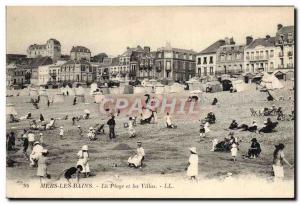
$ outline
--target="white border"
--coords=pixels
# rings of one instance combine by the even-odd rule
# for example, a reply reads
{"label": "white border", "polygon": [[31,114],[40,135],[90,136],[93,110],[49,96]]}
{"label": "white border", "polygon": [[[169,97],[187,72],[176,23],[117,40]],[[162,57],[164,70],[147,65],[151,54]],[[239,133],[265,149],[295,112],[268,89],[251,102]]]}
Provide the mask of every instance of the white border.
{"label": "white border", "polygon": [[[6,46],[5,12],[5,6],[23,5],[25,6],[34,5],[38,6],[55,5],[78,6],[88,6],[99,5],[108,6],[110,5],[115,6],[124,5],[128,6],[139,5],[143,6],[152,5],[196,5],[219,6],[217,5],[232,6],[247,6],[256,5],[265,6],[293,5],[299,9],[300,1],[294,0],[258,0],[244,1],[230,0],[226,1],[218,0],[188,0],[184,1],[180,0],[148,0],[144,1],[134,0],[130,1],[126,0],[125,1],[119,0],[104,0],[100,1],[94,0],[72,0],[74,1],[66,0],[2,0],[0,3],[0,26],[1,24],[0,34],[1,38],[0,43],[0,63],[1,67],[0,72],[0,92],[2,96],[0,102],[0,111],[1,115],[0,122],[0,136],[1,161],[0,176],[0,200],[5,203],[14,202],[6,199],[6,188],[5,184],[6,180],[6,168],[5,137],[6,139],[5,132],[5,91],[6,87],[5,72],[6,68],[5,64]],[[100,201],[106,203],[115,203],[120,201]],[[299,29],[298,20],[296,20],[297,33],[299,33]],[[298,151],[297,158],[299,158],[299,144],[300,138],[298,138]],[[297,95],[299,98],[299,87],[297,87]],[[299,59],[299,51],[297,50],[297,59]],[[57,203],[61,203],[65,201],[53,201]],[[299,69],[296,77],[299,79]],[[152,201],[155,202],[161,203],[165,201]],[[36,203],[41,203],[45,201],[36,201]],[[289,201],[280,201],[283,203],[287,203]],[[299,164],[298,166],[298,178],[299,176]],[[20,201],[23,202],[33,202],[31,201]],[[297,48],[299,43],[297,38]],[[299,124],[299,120],[298,118],[297,128]],[[69,201],[73,203],[77,201]],[[179,201],[182,202],[189,202],[187,201]],[[263,203],[261,201],[256,203]],[[84,200],[79,202],[85,202]],[[125,202],[131,202],[130,200]],[[215,203],[216,201],[209,203]],[[298,191],[297,193],[299,197]]]}

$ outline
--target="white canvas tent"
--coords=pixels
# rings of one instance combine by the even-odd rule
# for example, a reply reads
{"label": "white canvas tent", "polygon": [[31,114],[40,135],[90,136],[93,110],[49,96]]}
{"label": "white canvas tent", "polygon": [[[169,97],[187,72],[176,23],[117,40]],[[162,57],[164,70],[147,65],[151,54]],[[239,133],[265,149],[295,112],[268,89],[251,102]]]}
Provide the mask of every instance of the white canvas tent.
{"label": "white canvas tent", "polygon": [[200,84],[199,80],[198,80],[194,78],[190,79],[190,80],[186,82],[188,84],[190,92],[191,91],[196,90],[200,90]]}
{"label": "white canvas tent", "polygon": [[269,73],[264,73],[264,74],[261,81],[261,86],[262,86],[269,90],[278,89],[280,89],[284,87],[281,83],[276,76],[268,74]]}
{"label": "white canvas tent", "polygon": [[92,95],[96,90],[97,92],[98,87],[97,83],[92,83],[90,87],[90,95]]}
{"label": "white canvas tent", "polygon": [[234,89],[238,92],[244,91],[248,89],[250,87],[242,80],[232,80],[232,84]]}

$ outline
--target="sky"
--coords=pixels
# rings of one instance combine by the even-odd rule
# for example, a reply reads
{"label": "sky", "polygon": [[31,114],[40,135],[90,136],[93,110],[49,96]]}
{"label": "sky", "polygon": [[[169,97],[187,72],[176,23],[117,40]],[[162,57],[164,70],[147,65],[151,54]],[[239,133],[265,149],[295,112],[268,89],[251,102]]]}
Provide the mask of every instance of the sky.
{"label": "sky", "polygon": [[245,40],[246,36],[250,35],[255,38],[264,37],[268,34],[274,36],[276,32],[278,23],[285,25],[294,25],[294,7],[197,7],[193,6],[187,7],[175,7],[165,6],[163,7],[6,7],[6,48],[8,54],[26,54],[27,47],[31,44],[45,44],[49,38],[54,38],[60,41],[62,48],[62,54],[69,54],[72,46],[79,45],[84,46],[90,49],[93,55],[104,52],[112,56],[116,56],[123,53],[127,47],[144,46],[150,46],[152,51],[160,47],[164,46],[168,40],[173,48],[192,49],[198,53],[217,40],[227,37],[233,37],[237,44],[245,44]]}

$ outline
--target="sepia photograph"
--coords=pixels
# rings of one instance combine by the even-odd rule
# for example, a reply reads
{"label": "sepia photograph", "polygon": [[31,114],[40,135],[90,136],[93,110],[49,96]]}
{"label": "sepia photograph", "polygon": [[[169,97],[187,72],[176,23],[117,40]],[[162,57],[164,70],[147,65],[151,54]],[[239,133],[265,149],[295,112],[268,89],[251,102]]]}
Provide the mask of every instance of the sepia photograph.
{"label": "sepia photograph", "polygon": [[6,196],[10,199],[28,198],[33,199],[65,198],[102,199],[296,199],[296,181],[295,64],[295,18],[295,6],[6,6],[6,76],[6,113]]}

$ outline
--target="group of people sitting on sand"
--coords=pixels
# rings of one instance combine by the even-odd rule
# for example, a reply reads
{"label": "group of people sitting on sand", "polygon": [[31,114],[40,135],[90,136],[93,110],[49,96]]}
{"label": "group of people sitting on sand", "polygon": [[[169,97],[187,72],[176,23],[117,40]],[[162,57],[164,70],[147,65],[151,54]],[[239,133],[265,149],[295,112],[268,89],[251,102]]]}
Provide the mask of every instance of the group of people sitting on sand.
{"label": "group of people sitting on sand", "polygon": [[263,127],[260,129],[258,129],[258,126],[255,120],[253,121],[251,125],[243,124],[239,125],[236,121],[237,120],[233,120],[229,126],[228,129],[233,130],[237,130],[253,132],[264,133],[269,133],[273,131],[276,127],[278,124],[278,122],[273,122],[272,123],[271,118],[267,118],[267,119],[264,123]]}

